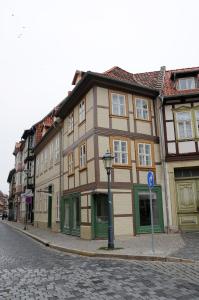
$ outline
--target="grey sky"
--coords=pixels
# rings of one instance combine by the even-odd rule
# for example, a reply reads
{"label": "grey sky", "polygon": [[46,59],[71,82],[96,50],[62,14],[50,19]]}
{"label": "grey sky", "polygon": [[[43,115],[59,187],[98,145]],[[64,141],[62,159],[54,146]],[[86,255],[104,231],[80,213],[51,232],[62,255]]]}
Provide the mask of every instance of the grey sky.
{"label": "grey sky", "polygon": [[71,89],[71,82],[76,69],[102,72],[116,65],[133,73],[140,72],[158,70],[162,65],[166,65],[167,69],[198,66],[198,55],[199,51],[198,28],[199,0],[124,0],[120,1],[112,0],[0,0],[0,7],[0,98],[1,108],[0,125],[0,190],[8,193],[8,186],[6,182],[9,170],[13,168],[14,164],[13,150],[16,141],[20,140],[23,130],[30,127],[38,121],[66,96],[67,91]]}

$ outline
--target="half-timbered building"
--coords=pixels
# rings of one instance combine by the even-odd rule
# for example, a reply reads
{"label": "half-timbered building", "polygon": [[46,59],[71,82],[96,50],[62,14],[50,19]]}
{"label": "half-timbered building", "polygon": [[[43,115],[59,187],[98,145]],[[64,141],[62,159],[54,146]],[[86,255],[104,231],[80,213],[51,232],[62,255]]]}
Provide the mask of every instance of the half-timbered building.
{"label": "half-timbered building", "polygon": [[166,168],[168,183],[167,187],[170,206],[171,220],[171,224],[170,228],[173,230],[199,230],[199,81],[199,68],[184,69],[169,71],[165,71],[164,86],[162,99],[163,107],[163,117],[165,141],[165,150]]}
{"label": "half-timbered building", "polygon": [[74,88],[63,103],[57,115],[63,120],[63,161],[64,165],[63,176],[63,196],[61,202],[61,231],[67,234],[78,235],[85,239],[100,238],[107,236],[107,175],[103,165],[102,157],[109,148],[115,157],[111,177],[111,184],[113,203],[114,235],[136,234],[150,232],[151,228],[149,196],[149,191],[147,185],[147,171],[152,170],[155,175],[155,186],[152,193],[155,231],[163,233],[166,220],[165,206],[162,195],[163,181],[159,139],[159,121],[156,101],[162,81],[162,71],[139,74],[129,73],[116,67],[102,74],[90,72],[83,72],[77,71],[73,80]]}

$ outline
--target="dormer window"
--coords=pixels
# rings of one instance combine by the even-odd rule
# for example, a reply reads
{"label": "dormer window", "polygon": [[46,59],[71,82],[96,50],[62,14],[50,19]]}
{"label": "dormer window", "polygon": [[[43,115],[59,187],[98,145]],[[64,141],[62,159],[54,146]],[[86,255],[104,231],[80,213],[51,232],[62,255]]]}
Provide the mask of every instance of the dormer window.
{"label": "dormer window", "polygon": [[196,84],[195,79],[194,77],[188,77],[186,78],[182,78],[178,79],[177,88],[179,90],[185,90],[194,89],[196,88]]}

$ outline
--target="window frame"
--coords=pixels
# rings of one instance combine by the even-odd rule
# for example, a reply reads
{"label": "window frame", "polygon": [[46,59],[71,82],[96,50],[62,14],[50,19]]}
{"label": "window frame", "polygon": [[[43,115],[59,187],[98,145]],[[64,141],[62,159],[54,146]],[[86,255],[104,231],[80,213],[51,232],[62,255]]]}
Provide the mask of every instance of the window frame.
{"label": "window frame", "polygon": [[[118,136],[112,136],[114,137],[110,137],[110,145],[111,153],[115,156],[114,146],[114,142],[119,140],[120,144],[121,145],[121,141],[122,142],[126,142],[126,149],[127,159],[127,163],[122,163],[121,161],[118,163],[115,162],[115,160],[114,158],[113,164],[114,168],[131,168],[131,151],[130,140],[127,138],[122,137]],[[121,148],[122,147],[120,145],[120,150]],[[122,153],[122,151],[119,152]],[[120,156],[121,158],[121,155]]]}
{"label": "window frame", "polygon": [[199,106],[198,106],[193,108],[194,120],[193,119],[194,123],[195,135],[196,138],[199,138],[199,116],[197,121],[197,116],[196,116],[198,112],[199,115]]}
{"label": "window frame", "polygon": [[[137,96],[137,95],[133,97],[134,99],[134,108],[135,114],[134,112],[135,119],[140,120],[146,122],[150,122],[151,120],[151,102],[152,100],[148,98],[140,96]],[[137,100],[141,100],[146,101],[147,105],[147,114],[148,112],[147,116],[148,115],[147,119],[146,119],[143,117],[138,116],[137,109]],[[143,108],[142,111],[143,113]]]}
{"label": "window frame", "polygon": [[73,111],[69,114],[68,119],[68,135],[74,131],[74,111]]}
{"label": "window frame", "polygon": [[[83,142],[83,144],[82,142],[80,146],[79,144],[79,169],[80,171],[86,169],[87,167],[87,147],[86,142]],[[81,150],[84,146],[85,148],[84,158],[85,162],[84,165],[81,165],[81,159],[82,161],[81,156]]]}
{"label": "window frame", "polygon": [[[147,170],[151,169],[155,169],[155,165],[154,148],[154,143],[150,141],[144,140],[136,140],[135,143],[136,160],[136,168],[139,169],[143,169]],[[141,165],[140,163],[139,150],[139,146],[140,144],[145,145],[150,145],[150,151],[151,165]],[[145,161],[146,163],[146,159],[145,157]],[[146,152],[147,151],[143,152],[146,153]]]}
{"label": "window frame", "polygon": [[[110,112],[110,116],[113,116],[119,118],[128,118],[128,105],[127,96],[129,96],[125,93],[111,90],[109,90],[109,104]],[[113,99],[112,95],[115,95],[113,94],[123,96],[124,98],[124,111],[125,111],[124,115],[119,114],[115,114],[113,111]]]}
{"label": "window frame", "polygon": [[[78,110],[79,124],[80,126],[86,119],[86,98],[85,98],[81,100],[78,105]],[[84,111],[83,117],[81,117],[82,113],[81,108],[82,103],[84,103],[84,108],[83,113]]]}
{"label": "window frame", "polygon": [[[68,176],[73,175],[74,175],[74,152],[70,152],[68,155]],[[72,160],[69,159],[72,158]],[[70,167],[71,165],[71,169]]]}
{"label": "window frame", "polygon": [[[174,111],[174,120],[176,131],[176,139],[179,141],[193,140],[195,138],[194,123],[193,115],[191,107],[190,108],[188,107],[184,107]],[[180,137],[179,127],[178,123],[180,122],[177,119],[177,114],[180,113],[189,113],[191,118],[190,117],[191,127],[192,136],[190,137]]]}
{"label": "window frame", "polygon": [[[193,76],[189,76],[191,77],[185,77],[179,78],[178,77],[176,86],[177,90],[181,91],[186,90],[192,90],[197,88],[196,82],[196,78]],[[194,83],[194,88],[186,88],[188,87],[184,88],[180,88],[180,81],[184,80],[184,81],[188,82],[186,81],[189,79],[193,79]],[[187,85],[187,84],[186,82],[186,87]]]}

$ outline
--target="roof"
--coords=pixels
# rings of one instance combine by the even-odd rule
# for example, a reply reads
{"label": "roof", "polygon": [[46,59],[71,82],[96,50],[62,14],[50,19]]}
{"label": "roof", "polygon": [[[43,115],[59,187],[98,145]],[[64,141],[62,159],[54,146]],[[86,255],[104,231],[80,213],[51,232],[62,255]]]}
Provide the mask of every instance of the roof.
{"label": "roof", "polygon": [[184,74],[184,76],[188,76],[189,74],[193,74],[193,73],[197,74],[197,78],[199,79],[199,67],[195,67],[191,68],[187,68],[171,70],[166,71],[165,74],[164,84],[163,91],[163,95],[167,97],[170,96],[190,95],[194,94],[199,93],[199,88],[188,90],[177,90],[175,86],[175,81],[174,79],[176,75],[180,75],[181,78]]}
{"label": "roof", "polygon": [[155,89],[159,89],[161,82],[160,83],[161,79],[160,73],[162,70],[157,71],[140,73],[134,74],[126,71],[116,66],[105,72],[104,71],[103,75],[108,77],[128,82],[132,84]]}

